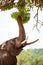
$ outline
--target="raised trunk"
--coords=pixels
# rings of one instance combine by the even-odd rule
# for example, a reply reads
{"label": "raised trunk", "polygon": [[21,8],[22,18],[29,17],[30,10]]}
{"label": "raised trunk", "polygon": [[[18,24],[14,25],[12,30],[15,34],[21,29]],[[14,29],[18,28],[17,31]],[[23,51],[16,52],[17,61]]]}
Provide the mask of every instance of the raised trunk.
{"label": "raised trunk", "polygon": [[26,36],[25,35],[25,31],[22,23],[22,19],[21,15],[18,15],[17,20],[17,21],[19,28],[19,38],[21,41],[25,40]]}

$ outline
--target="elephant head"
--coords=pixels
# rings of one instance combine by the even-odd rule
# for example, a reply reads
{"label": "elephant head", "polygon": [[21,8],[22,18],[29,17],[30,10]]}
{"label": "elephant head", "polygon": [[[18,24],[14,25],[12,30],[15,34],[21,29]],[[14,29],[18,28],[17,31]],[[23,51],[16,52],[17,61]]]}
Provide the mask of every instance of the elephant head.
{"label": "elephant head", "polygon": [[25,31],[22,23],[22,19],[21,15],[18,15],[17,17],[17,21],[19,29],[19,36],[16,38],[14,38],[15,42],[14,41],[15,49],[14,48],[15,52],[12,52],[16,55],[19,55],[20,53],[23,49],[23,47],[26,47],[24,46],[32,44],[38,41],[39,39],[36,40],[29,43],[27,43],[27,39],[29,38],[26,38]]}
{"label": "elephant head", "polygon": [[26,47],[24,46],[32,44],[39,40],[40,39],[38,39],[32,42],[28,43],[27,42],[27,41],[24,28],[22,23],[22,19],[21,15],[18,15],[17,17],[17,21],[19,29],[19,36],[15,38],[8,40],[1,45],[0,44],[0,49],[8,51],[11,55],[16,56],[20,54],[20,53],[23,49],[23,47]]}

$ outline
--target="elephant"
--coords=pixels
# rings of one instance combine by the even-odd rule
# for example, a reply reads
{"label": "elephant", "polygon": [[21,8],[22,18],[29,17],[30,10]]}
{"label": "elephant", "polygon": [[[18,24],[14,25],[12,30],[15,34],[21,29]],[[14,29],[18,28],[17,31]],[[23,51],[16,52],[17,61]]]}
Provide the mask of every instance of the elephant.
{"label": "elephant", "polygon": [[26,47],[24,46],[32,44],[38,41],[39,39],[36,40],[32,42],[28,43],[27,42],[26,35],[24,27],[22,23],[22,19],[21,15],[18,15],[17,17],[17,21],[19,29],[19,33],[18,37],[11,39],[6,41],[0,45],[0,65],[17,65],[17,60],[16,56],[18,56],[23,49],[23,47]]}

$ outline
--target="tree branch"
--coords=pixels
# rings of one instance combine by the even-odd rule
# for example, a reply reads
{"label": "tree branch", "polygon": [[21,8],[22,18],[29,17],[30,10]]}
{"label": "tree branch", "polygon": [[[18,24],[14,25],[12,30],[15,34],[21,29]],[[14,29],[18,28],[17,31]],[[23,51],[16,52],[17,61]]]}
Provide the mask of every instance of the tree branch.
{"label": "tree branch", "polygon": [[14,0],[9,0],[11,1],[7,0],[4,0],[6,1],[0,1],[0,10],[3,6],[4,8],[8,2],[10,4],[13,5],[14,4]]}
{"label": "tree branch", "polygon": [[34,16],[34,20],[36,17],[36,23],[33,28],[34,30],[35,26],[38,31],[39,33],[38,24],[39,23],[38,20],[39,22],[38,17],[38,13],[39,7],[38,7],[36,15]]}

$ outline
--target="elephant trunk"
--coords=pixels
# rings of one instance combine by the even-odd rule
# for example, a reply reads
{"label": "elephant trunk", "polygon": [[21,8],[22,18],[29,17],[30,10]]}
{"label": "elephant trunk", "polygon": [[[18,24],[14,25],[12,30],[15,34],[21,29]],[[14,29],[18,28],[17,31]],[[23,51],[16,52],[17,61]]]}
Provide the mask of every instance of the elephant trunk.
{"label": "elephant trunk", "polygon": [[20,14],[19,16],[18,14],[17,21],[19,28],[19,37],[20,41],[21,41],[25,40],[26,36],[25,37],[25,32],[22,22],[22,18]]}
{"label": "elephant trunk", "polygon": [[26,39],[25,31],[22,23],[22,19],[21,15],[18,15],[17,20],[17,21],[19,28],[19,36],[16,40],[16,47],[18,48],[22,47],[22,48],[26,46],[27,45],[33,44],[34,43],[38,41],[40,39],[38,39],[27,44],[27,39],[29,38]]}

